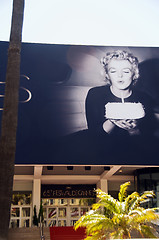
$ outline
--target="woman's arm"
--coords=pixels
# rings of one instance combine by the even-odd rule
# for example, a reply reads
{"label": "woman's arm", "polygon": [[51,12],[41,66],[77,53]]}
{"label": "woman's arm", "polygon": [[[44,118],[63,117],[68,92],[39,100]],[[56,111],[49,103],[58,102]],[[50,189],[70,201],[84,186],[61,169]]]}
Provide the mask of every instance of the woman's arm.
{"label": "woman's arm", "polygon": [[115,126],[115,124],[108,119],[109,120],[106,120],[103,124],[103,128],[106,133],[110,134],[114,128]]}

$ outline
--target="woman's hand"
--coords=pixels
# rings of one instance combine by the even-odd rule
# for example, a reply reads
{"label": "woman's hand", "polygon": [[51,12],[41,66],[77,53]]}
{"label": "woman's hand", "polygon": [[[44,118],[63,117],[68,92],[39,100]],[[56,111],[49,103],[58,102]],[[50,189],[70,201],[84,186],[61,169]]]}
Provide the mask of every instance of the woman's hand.
{"label": "woman's hand", "polygon": [[130,130],[136,128],[137,126],[137,120],[123,119],[116,119],[118,120],[111,119],[111,122],[115,124],[117,126],[126,130]]}
{"label": "woman's hand", "polygon": [[140,133],[139,129],[138,128],[138,122],[137,120],[129,119],[123,119],[125,120],[121,119],[123,120],[119,119],[117,120],[111,119],[111,122],[117,126],[125,130],[127,130],[130,135],[139,135]]}
{"label": "woman's hand", "polygon": [[103,127],[104,131],[108,133],[109,134],[111,133],[115,126],[115,125],[125,130],[127,130],[130,135],[139,135],[140,133],[140,131],[137,126],[138,126],[138,120],[127,119],[125,120],[118,119],[116,120],[112,119],[110,120],[108,119],[104,122]]}

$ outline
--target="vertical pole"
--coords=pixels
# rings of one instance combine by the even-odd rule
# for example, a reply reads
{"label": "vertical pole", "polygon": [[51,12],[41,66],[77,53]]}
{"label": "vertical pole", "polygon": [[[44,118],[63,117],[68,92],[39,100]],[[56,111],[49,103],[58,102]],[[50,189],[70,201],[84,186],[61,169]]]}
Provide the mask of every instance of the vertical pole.
{"label": "vertical pole", "polygon": [[37,212],[38,215],[40,207],[41,199],[41,180],[39,179],[34,179],[33,182],[33,209],[35,205],[36,206]]}

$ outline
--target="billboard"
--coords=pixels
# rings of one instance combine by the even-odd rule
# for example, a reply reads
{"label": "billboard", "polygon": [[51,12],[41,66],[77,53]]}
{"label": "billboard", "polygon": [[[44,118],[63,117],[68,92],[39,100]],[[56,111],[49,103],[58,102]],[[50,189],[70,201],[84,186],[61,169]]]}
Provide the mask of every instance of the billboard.
{"label": "billboard", "polygon": [[[16,158],[15,164],[57,164],[88,165],[158,165],[159,155],[158,145],[159,141],[158,121],[159,111],[159,48],[147,47],[93,46],[25,43],[24,43],[23,42],[21,56],[21,73],[19,95],[20,93],[17,136]],[[7,58],[7,54],[8,42],[0,42],[0,74],[1,90],[0,94],[3,95]],[[3,110],[3,96],[0,100],[1,115]]]}

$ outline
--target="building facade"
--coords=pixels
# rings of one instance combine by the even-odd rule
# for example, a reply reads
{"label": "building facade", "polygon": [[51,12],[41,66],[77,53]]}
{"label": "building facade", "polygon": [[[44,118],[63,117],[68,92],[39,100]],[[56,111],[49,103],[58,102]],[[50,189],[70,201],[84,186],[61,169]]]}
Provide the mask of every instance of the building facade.
{"label": "building facade", "polygon": [[86,212],[91,209],[92,204],[97,201],[95,194],[94,189],[99,188],[117,198],[120,185],[125,182],[130,181],[131,183],[128,193],[137,190],[141,193],[146,190],[154,190],[157,197],[150,202],[147,202],[147,206],[152,206],[154,207],[159,206],[159,167],[155,166],[121,166],[117,165],[109,166],[75,166],[31,165],[15,165],[15,174],[14,179],[10,226],[11,228],[22,227],[29,227],[33,226],[34,207],[36,206],[37,217],[38,215],[41,203],[43,205],[44,217],[44,222],[45,226],[71,226]]}

